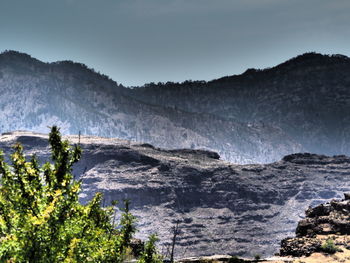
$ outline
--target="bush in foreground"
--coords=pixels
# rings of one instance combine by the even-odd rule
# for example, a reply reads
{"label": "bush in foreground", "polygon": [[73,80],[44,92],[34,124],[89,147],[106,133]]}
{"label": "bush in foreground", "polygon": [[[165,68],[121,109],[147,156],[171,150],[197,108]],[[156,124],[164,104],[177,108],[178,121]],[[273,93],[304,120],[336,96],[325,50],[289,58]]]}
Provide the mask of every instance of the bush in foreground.
{"label": "bush in foreground", "polygon": [[[11,156],[12,165],[8,165],[4,159],[4,154],[0,152],[0,173],[1,177],[0,198],[0,262],[101,262],[105,263],[112,262],[121,262],[125,256],[131,237],[135,230],[134,225],[135,218],[130,214],[127,203],[120,221],[117,225],[111,223],[114,216],[114,207],[101,208],[102,194],[98,193],[87,205],[79,204],[78,196],[82,182],[74,180],[72,173],[72,166],[81,158],[81,148],[77,145],[71,147],[67,141],[62,141],[58,127],[53,127],[49,135],[49,141],[52,152],[52,163],[48,162],[40,167],[35,156],[27,161],[21,145],[17,144],[14,152]],[[150,240],[152,247],[150,251],[145,251],[141,261],[147,263],[159,261],[154,246],[155,241],[152,236]]]}
{"label": "bush in foreground", "polygon": [[329,238],[322,244],[321,249],[322,251],[329,254],[333,254],[339,251],[340,249],[335,245],[333,240],[330,238]]}

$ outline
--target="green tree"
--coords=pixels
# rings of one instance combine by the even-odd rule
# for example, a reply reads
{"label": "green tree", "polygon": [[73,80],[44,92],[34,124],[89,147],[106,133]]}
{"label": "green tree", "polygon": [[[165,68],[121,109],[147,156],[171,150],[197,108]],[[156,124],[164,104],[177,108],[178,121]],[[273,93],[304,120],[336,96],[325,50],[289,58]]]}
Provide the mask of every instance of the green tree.
{"label": "green tree", "polygon": [[158,240],[156,236],[157,235],[152,235],[148,238],[150,239],[145,243],[144,251],[142,253],[140,258],[138,262],[141,263],[159,263],[163,262],[161,258],[157,253],[155,244]]}
{"label": "green tree", "polygon": [[11,155],[12,165],[8,165],[5,161],[3,152],[0,152],[0,173],[1,177],[0,198],[0,262],[104,262],[121,262],[125,256],[132,235],[135,231],[134,225],[135,219],[130,213],[128,203],[123,210],[122,216],[118,224],[114,225],[111,219],[115,216],[115,207],[111,206],[106,208],[101,207],[102,193],[97,193],[90,202],[84,205],[79,202],[78,195],[81,188],[81,181],[75,181],[72,172],[72,166],[80,159],[82,152],[79,145],[71,146],[67,140],[62,141],[58,127],[52,127],[49,137],[52,153],[52,161],[40,166],[35,155],[28,162],[24,154],[22,146],[18,144],[14,146],[15,152]]}

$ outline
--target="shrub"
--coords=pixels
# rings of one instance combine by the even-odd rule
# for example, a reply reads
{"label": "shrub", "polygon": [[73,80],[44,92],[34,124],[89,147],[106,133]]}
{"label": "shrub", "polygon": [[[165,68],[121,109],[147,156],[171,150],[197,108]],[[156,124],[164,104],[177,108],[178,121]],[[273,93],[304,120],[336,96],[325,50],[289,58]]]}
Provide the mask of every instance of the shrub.
{"label": "shrub", "polygon": [[[135,218],[130,214],[127,201],[118,225],[111,223],[116,209],[112,206],[105,208],[101,207],[102,194],[98,193],[85,206],[79,203],[78,196],[81,186],[81,181],[75,181],[72,172],[72,166],[80,159],[82,151],[78,145],[70,146],[67,140],[62,141],[58,127],[53,127],[49,135],[49,141],[52,153],[52,163],[48,162],[40,167],[34,155],[29,162],[24,155],[22,146],[18,144],[14,146],[15,152],[11,155],[12,165],[8,165],[4,160],[4,154],[0,152],[0,173],[1,177],[0,198],[0,262],[96,262],[122,262],[132,235],[135,231],[134,224]],[[156,253],[154,248],[151,253]]]}
{"label": "shrub", "polygon": [[159,240],[157,238],[155,235],[151,235],[148,240],[145,244],[144,249],[138,262],[141,263],[161,263],[162,261],[161,257],[158,255],[157,255],[155,243]]}
{"label": "shrub", "polygon": [[333,240],[329,238],[321,245],[321,247],[322,251],[329,254],[333,254],[339,251],[339,248],[335,245]]}

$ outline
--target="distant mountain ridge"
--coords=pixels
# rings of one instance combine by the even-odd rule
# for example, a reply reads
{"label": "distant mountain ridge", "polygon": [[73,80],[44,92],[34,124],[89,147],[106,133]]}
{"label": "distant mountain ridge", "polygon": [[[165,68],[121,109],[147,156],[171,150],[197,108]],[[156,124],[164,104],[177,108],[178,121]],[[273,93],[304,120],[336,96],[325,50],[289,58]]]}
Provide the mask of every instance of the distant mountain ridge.
{"label": "distant mountain ridge", "polygon": [[323,55],[315,53],[306,53],[274,67],[262,70],[250,69],[241,75],[226,77],[208,82],[201,82],[150,84],[132,91],[134,96],[143,101],[160,105],[166,105],[187,111],[207,113],[222,117],[227,120],[231,119],[245,123],[261,123],[279,128],[291,138],[302,146],[305,151],[331,155],[336,154],[350,154],[349,144],[350,118],[350,59],[342,55]]}
{"label": "distant mountain ridge", "polygon": [[44,63],[28,55],[14,51],[8,51],[0,54],[0,132],[23,130],[46,132],[49,125],[58,124],[66,134],[77,134],[80,130],[83,134],[113,137],[150,143],[158,147],[173,149],[180,148],[206,149],[218,152],[223,159],[238,163],[263,163],[275,161],[290,153],[305,151],[329,154],[349,154],[348,134],[350,119],[348,119],[350,91],[349,58],[342,56],[326,56],[313,53],[305,54],[269,69],[261,70],[248,69],[244,74],[206,82],[202,81],[175,83],[148,84],[143,87],[128,88],[90,69],[83,64],[67,61]]}

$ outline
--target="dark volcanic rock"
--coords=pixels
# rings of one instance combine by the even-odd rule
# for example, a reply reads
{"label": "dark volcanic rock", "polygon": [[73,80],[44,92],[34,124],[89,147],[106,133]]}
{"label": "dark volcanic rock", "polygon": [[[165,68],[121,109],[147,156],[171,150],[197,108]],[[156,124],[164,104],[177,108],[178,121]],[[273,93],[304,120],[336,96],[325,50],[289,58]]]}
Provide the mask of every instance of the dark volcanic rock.
{"label": "dark volcanic rock", "polygon": [[[115,139],[82,136],[83,158],[74,168],[75,177],[83,181],[81,197],[81,202],[87,202],[97,190],[105,194],[104,204],[108,205],[114,200],[130,199],[132,212],[138,217],[138,238],[145,239],[148,234],[157,232],[160,238],[160,248],[165,251],[171,240],[171,229],[178,220],[180,232],[176,246],[176,253],[178,257],[220,254],[236,254],[250,256],[257,254],[272,255],[278,250],[279,241],[293,233],[299,220],[304,217],[303,211],[309,207],[329,201],[329,197],[341,197],[342,193],[350,190],[350,158],[343,156],[330,157],[305,154],[288,157],[278,162],[265,165],[235,165],[218,159],[216,154],[211,152],[188,150],[180,150],[172,151],[159,149],[148,145]],[[46,135],[23,132],[6,133],[0,137],[0,147],[7,153],[11,152],[11,146],[17,141],[24,143],[27,155],[36,153],[42,162],[48,159],[50,154]],[[326,204],[308,211],[308,218],[299,225],[300,233],[307,233],[309,229],[316,231],[312,218],[321,219],[334,211],[348,209],[346,204],[330,202],[331,212]],[[334,218],[331,225],[334,231],[348,231],[343,224],[341,218]],[[78,143],[78,136],[68,136],[71,143]]]}
{"label": "dark volcanic rock", "polygon": [[313,208],[306,209],[306,217],[299,222],[296,231],[296,238],[287,238],[282,240],[280,254],[284,256],[286,255],[293,256],[308,256],[314,252],[318,252],[322,251],[321,242],[317,236],[327,236],[332,235],[336,237],[339,236],[346,236],[350,234],[350,205],[349,194],[345,194],[345,199],[341,200],[333,200],[329,203],[321,204]]}
{"label": "dark volcanic rock", "polygon": [[306,212],[306,218],[300,221],[296,230],[296,236],[313,236],[319,234],[337,234],[346,235],[350,234],[350,200],[340,200],[342,201],[333,200],[329,203],[319,205],[314,208],[309,208]]}
{"label": "dark volcanic rock", "polygon": [[281,249],[280,254],[283,256],[290,256],[297,257],[308,256],[315,252],[319,252],[323,250],[321,248],[322,244],[321,241],[315,239],[309,238],[300,238],[296,239],[286,239],[282,240],[281,245]]}

